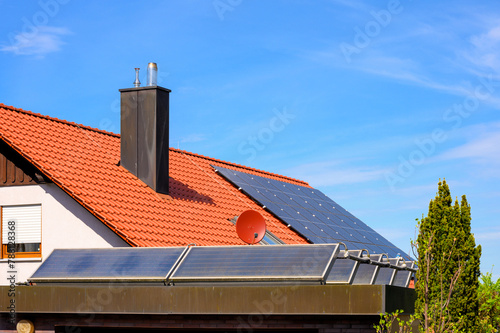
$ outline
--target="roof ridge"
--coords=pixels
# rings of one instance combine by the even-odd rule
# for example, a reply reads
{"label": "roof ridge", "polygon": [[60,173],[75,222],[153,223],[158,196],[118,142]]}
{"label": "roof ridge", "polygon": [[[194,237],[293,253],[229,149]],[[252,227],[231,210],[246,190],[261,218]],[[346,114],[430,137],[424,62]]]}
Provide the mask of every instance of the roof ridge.
{"label": "roof ridge", "polygon": [[0,103],[0,108],[8,109],[9,110],[19,112],[30,115],[49,120],[77,127],[112,136],[118,137],[121,135],[115,133],[96,128],[91,127],[86,125],[80,124],[62,119],[45,115],[27,110],[22,109]]}
{"label": "roof ridge", "polygon": [[250,167],[236,163],[230,162],[215,158],[187,151],[170,147],[170,150],[185,154],[210,160],[230,166],[242,168],[251,171],[269,175],[275,177],[285,179],[287,180],[304,184],[307,186],[311,186],[307,182],[299,179],[282,175],[255,168]]}
{"label": "roof ridge", "polygon": [[[219,159],[190,152],[183,150],[170,147],[170,150],[213,161],[219,163],[248,170],[254,172],[267,175],[274,177],[280,178],[285,180],[302,184],[310,186],[307,182],[294,178],[278,174],[255,168],[250,167],[243,165],[231,162],[226,161]],[[120,138],[121,134],[114,133],[84,125],[53,117],[11,106],[0,103],[0,108],[2,108],[17,112],[23,113],[29,115],[38,117],[44,119],[53,121],[100,133]]]}

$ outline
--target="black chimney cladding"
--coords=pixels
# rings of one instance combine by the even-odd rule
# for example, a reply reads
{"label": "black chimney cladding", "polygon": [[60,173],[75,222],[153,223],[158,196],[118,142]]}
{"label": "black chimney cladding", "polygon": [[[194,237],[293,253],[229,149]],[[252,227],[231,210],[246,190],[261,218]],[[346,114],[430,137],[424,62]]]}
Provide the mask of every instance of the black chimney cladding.
{"label": "black chimney cladding", "polygon": [[169,94],[171,90],[157,86],[147,86],[135,88],[120,89],[121,95],[121,165],[136,176],[158,193],[169,194]]}

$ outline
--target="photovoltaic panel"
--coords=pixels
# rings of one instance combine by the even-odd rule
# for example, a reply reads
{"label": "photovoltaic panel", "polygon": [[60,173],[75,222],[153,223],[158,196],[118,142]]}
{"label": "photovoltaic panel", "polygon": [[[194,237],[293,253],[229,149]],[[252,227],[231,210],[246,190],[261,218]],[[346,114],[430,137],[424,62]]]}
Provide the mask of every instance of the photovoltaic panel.
{"label": "photovoltaic panel", "polygon": [[[359,285],[373,284],[375,279],[376,274],[379,270],[379,266],[373,264],[367,263],[360,263],[359,267],[353,280],[352,284],[361,284]],[[381,254],[370,255],[370,260],[380,262],[382,258]]]}
{"label": "photovoltaic panel", "polygon": [[393,268],[385,267],[380,267],[378,273],[377,277],[374,284],[381,285],[390,285],[392,282],[395,273],[396,273],[394,269]]}
{"label": "photovoltaic panel", "polygon": [[354,276],[356,270],[359,264],[357,261],[348,258],[344,258],[344,251],[340,251],[327,277],[326,282],[328,284],[350,284]]}
{"label": "photovoltaic panel", "polygon": [[345,259],[337,259],[334,264],[330,273],[327,279],[328,284],[332,283],[341,284],[349,284],[353,276],[354,271],[358,264],[355,260]]}
{"label": "photovoltaic panel", "polygon": [[255,201],[264,206],[272,213],[300,234],[315,244],[341,242],[348,244],[348,249],[366,249],[371,253],[386,253],[389,257],[408,256],[405,252],[397,247],[317,189],[296,185],[243,172],[214,166],[217,171],[225,178],[248,195]]}
{"label": "photovoltaic panel", "polygon": [[170,248],[121,248],[99,249],[56,249],[51,254],[42,264],[29,280],[31,282],[67,282],[97,280],[105,281],[118,280],[160,281],[165,279],[185,249],[178,247]]}
{"label": "photovoltaic panel", "polygon": [[[381,285],[392,285],[397,276],[398,273],[401,272],[405,275],[406,271],[399,271],[394,268],[390,267],[380,267],[374,284]],[[388,260],[391,265],[397,265],[399,259],[393,258],[391,258]]]}
{"label": "photovoltaic panel", "polygon": [[[408,287],[413,272],[409,271],[398,271],[396,275],[392,284],[392,285],[397,286],[404,287]],[[412,261],[406,261],[405,264],[410,268],[414,268],[414,262]]]}
{"label": "photovoltaic panel", "polygon": [[378,266],[366,263],[361,263],[359,266],[353,281],[352,284],[359,285],[361,285],[372,284],[374,275],[378,269]]}
{"label": "photovoltaic panel", "polygon": [[217,281],[251,281],[274,280],[300,280],[323,281],[333,259],[338,252],[338,244],[328,244],[326,245],[297,245],[275,246],[238,246],[206,247],[191,247],[168,280],[173,283],[184,282]]}

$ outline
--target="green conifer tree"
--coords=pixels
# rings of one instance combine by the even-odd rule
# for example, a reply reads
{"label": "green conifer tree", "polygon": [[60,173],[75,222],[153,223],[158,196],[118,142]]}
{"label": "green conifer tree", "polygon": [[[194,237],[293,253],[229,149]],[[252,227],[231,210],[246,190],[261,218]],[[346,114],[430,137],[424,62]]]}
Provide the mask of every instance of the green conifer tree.
{"label": "green conifer tree", "polygon": [[417,316],[422,318],[422,328],[437,333],[457,330],[457,324],[461,332],[480,332],[477,321],[478,305],[477,293],[479,284],[479,264],[481,252],[481,247],[475,245],[475,240],[471,230],[471,222],[470,207],[464,195],[459,205],[458,200],[452,205],[452,200],[447,182],[443,180],[438,183],[438,192],[434,200],[430,202],[428,215],[419,221],[419,234],[417,238],[418,267],[416,287],[417,297],[415,309]]}

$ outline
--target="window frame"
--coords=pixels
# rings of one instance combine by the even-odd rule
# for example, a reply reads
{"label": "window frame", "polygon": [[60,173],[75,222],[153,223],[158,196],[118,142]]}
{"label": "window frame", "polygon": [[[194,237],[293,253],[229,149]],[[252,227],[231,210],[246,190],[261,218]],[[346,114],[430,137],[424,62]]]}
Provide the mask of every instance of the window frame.
{"label": "window frame", "polygon": [[[16,259],[20,258],[25,259],[33,258],[34,259],[42,257],[42,203],[32,203],[30,204],[4,205],[0,205],[0,242],[1,246],[0,255],[0,259]],[[14,258],[8,256],[13,253],[8,251],[8,244],[3,244],[3,229],[4,225],[3,221],[4,213],[4,207],[15,207],[18,206],[40,206],[40,242],[39,251],[21,252],[14,252]]]}

